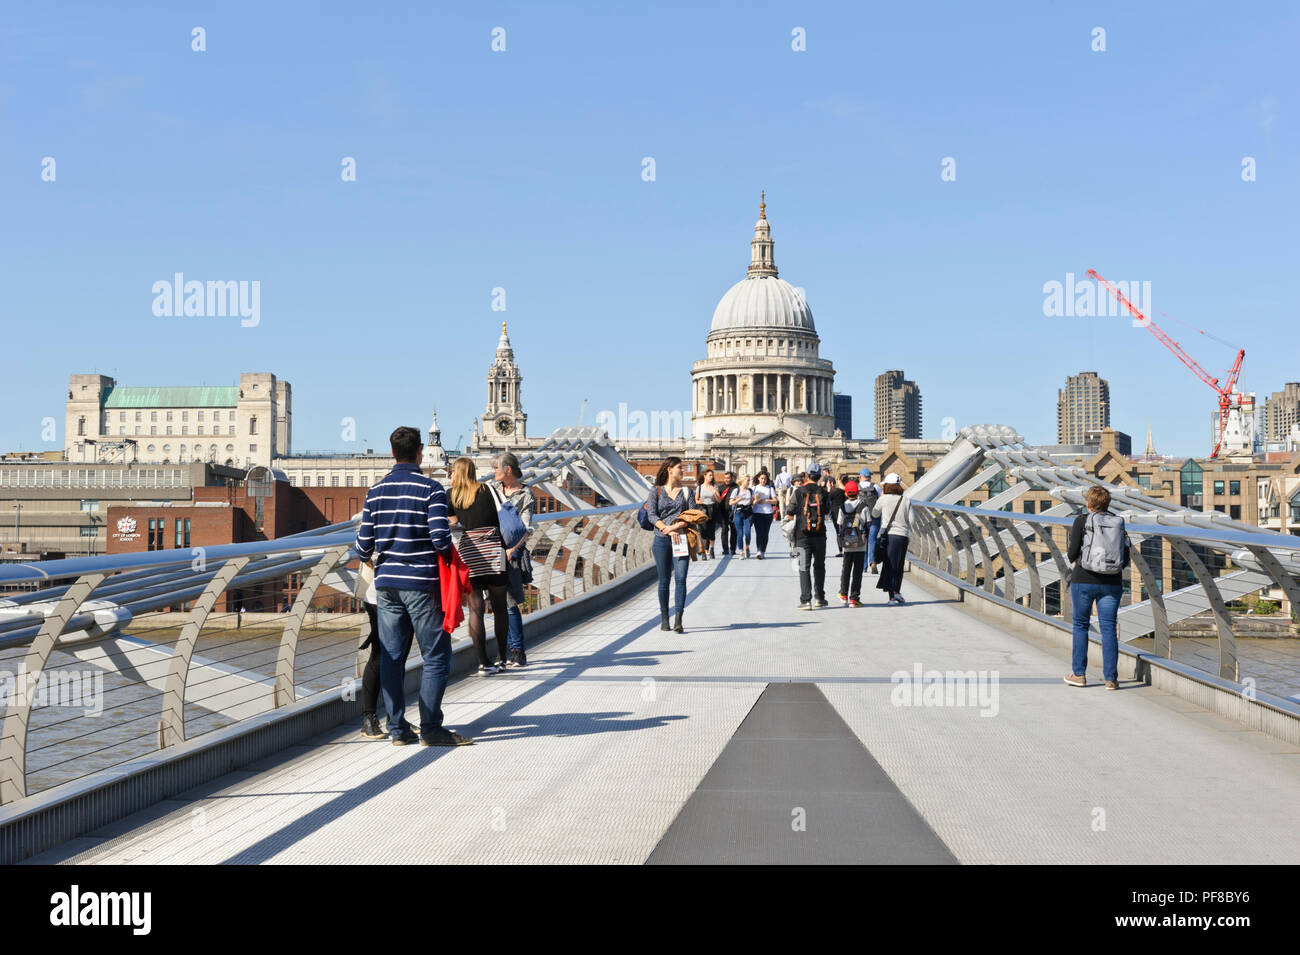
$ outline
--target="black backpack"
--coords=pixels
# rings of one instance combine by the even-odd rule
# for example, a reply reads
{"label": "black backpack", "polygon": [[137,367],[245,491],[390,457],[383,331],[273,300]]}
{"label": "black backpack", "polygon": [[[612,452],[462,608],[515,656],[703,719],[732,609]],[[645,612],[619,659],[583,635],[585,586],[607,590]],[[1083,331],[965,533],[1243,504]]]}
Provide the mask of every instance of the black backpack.
{"label": "black backpack", "polygon": [[817,533],[823,530],[825,516],[823,506],[823,492],[818,486],[808,485],[805,490],[802,503],[803,529],[804,533]]}

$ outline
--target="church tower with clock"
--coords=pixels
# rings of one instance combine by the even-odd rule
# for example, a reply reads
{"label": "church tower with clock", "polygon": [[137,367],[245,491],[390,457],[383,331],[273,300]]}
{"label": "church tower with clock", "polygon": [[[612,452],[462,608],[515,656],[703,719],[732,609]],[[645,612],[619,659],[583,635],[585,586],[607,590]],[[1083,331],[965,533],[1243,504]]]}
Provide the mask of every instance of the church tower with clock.
{"label": "church tower with clock", "polygon": [[526,427],[527,417],[522,408],[521,397],[522,376],[516,363],[505,321],[488,376],[488,400],[478,441],[483,448],[510,449],[527,445]]}

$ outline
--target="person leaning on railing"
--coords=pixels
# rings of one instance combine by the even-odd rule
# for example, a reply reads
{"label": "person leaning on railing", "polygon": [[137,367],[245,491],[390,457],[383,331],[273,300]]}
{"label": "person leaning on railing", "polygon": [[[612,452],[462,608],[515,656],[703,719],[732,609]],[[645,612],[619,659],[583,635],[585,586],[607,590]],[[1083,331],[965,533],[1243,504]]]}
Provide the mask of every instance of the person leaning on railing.
{"label": "person leaning on railing", "polygon": [[508,578],[506,600],[509,627],[507,668],[525,667],[527,663],[521,606],[525,598],[524,562],[529,559],[527,542],[531,534],[531,524],[536,508],[533,491],[521,483],[522,473],[517,457],[511,452],[501,452],[492,461],[495,481],[505,499],[513,506],[527,530],[524,537],[506,552]]}
{"label": "person leaning on railing", "polygon": [[1105,488],[1095,485],[1086,492],[1087,512],[1076,517],[1069,534],[1067,556],[1073,567],[1070,578],[1070,594],[1073,611],[1072,674],[1063,679],[1068,685],[1086,687],[1089,625],[1093,602],[1097,605],[1098,623],[1102,638],[1103,676],[1106,690],[1118,690],[1118,660],[1117,615],[1123,592],[1123,568],[1129,566],[1130,554],[1124,519],[1109,512],[1111,497]]}
{"label": "person leaning on railing", "polygon": [[[652,549],[658,574],[658,591],[661,614],[661,630],[673,630],[683,634],[683,618],[686,595],[686,580],[690,559],[689,553],[674,554],[674,549],[687,550],[683,536],[687,524],[680,518],[684,512],[695,507],[692,489],[682,483],[683,467],[681,457],[669,456],[661,466],[647,500],[646,513],[656,529]],[[675,581],[675,623],[670,628],[668,603],[670,579]]]}

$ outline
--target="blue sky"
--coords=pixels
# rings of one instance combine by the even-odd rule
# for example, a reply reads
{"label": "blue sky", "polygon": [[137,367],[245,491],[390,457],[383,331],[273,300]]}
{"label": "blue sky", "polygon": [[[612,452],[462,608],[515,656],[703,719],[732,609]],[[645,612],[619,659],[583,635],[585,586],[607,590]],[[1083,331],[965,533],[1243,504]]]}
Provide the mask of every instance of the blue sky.
{"label": "blue sky", "polygon": [[[234,384],[240,371],[271,371],[293,383],[295,449],[377,447],[396,424],[426,426],[435,403],[448,446],[483,409],[486,372],[504,317],[522,367],[530,433],[544,433],[609,408],[690,409],[690,377],[718,298],[744,274],[760,188],[766,189],[780,275],[806,290],[839,390],[855,396],[855,436],[871,436],[873,379],[899,367],[923,389],[925,437],[939,437],[944,420],[1013,424],[1034,443],[1055,442],[1056,393],[1067,375],[1094,368],[1111,381],[1114,427],[1129,431],[1140,451],[1149,421],[1160,452],[1207,454],[1214,393],[1126,318],[1045,318],[1043,284],[1094,267],[1109,278],[1151,282],[1156,309],[1246,348],[1243,387],[1263,395],[1300,376],[1296,267],[1300,156],[1294,124],[1300,6],[1269,2],[1224,15],[1221,4],[443,4],[126,4],[10,5],[0,23],[0,294],[5,342],[0,449],[42,449],[41,418],[62,419],[68,374],[100,370],[129,385]],[[178,271],[193,279],[260,281],[261,319],[155,317],[151,286]],[[1231,364],[1234,351],[1155,315],[1216,376]],[[341,440],[342,418],[357,419],[357,445]],[[342,157],[356,158],[357,182],[340,180]],[[943,157],[956,159],[956,181],[940,181]],[[506,288],[506,312],[492,311],[492,288]],[[191,50],[192,28],[205,28],[207,51]],[[1255,159],[1257,181],[1242,181],[1242,158]],[[56,181],[41,181],[45,156],[56,159]],[[654,157],[656,180],[642,181],[642,158]],[[506,51],[490,49],[496,26],[505,28]],[[1106,52],[1091,49],[1096,26],[1105,28]],[[807,50],[792,50],[793,29],[804,28]]]}

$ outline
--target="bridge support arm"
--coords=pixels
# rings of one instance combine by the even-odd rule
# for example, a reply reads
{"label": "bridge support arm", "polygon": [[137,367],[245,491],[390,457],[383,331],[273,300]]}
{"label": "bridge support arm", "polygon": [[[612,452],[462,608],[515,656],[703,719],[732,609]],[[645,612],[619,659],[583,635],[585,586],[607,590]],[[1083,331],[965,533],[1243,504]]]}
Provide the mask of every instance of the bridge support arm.
{"label": "bridge support arm", "polygon": [[219,597],[250,560],[249,556],[228,560],[215,574],[196,601],[174,647],[164,689],[159,730],[159,747],[164,748],[185,741],[184,714],[184,702],[191,660],[198,637],[207,617]]}
{"label": "bridge support arm", "polygon": [[107,577],[108,573],[91,573],[78,578],[62,596],[32,642],[16,677],[15,696],[7,709],[0,734],[0,804],[7,804],[26,796],[25,763],[28,725],[35,691],[50,655],[68,622],[94,589]]}

